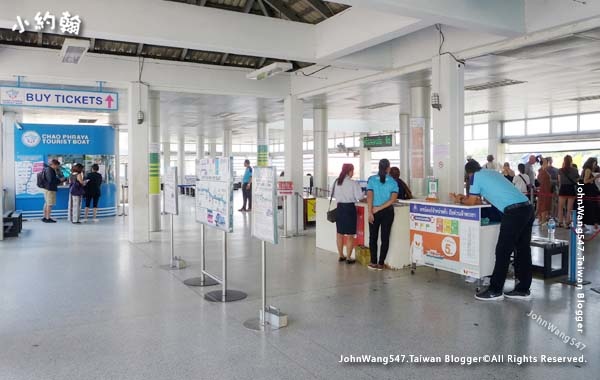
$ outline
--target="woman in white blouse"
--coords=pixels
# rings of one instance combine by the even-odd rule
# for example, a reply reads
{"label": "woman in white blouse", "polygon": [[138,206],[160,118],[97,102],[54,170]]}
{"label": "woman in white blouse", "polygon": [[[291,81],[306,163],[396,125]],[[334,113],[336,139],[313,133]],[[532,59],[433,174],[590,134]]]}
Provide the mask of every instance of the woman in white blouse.
{"label": "woman in white blouse", "polygon": [[[337,231],[337,245],[339,257],[339,262],[345,261],[349,264],[353,264],[355,260],[352,256],[356,232],[357,222],[357,213],[355,203],[363,199],[364,197],[362,190],[359,184],[351,179],[354,174],[354,169],[353,164],[343,164],[341,172],[339,176],[335,181],[333,188],[333,196],[336,200],[337,204],[336,227]],[[344,256],[343,250],[344,246],[344,236],[346,236],[346,248],[347,256]]]}

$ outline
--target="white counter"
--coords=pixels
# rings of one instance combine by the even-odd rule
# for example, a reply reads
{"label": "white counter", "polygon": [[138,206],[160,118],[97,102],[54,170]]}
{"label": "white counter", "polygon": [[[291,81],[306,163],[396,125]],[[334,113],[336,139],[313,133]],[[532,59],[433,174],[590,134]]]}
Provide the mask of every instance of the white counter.
{"label": "white counter", "polygon": [[[394,206],[395,217],[390,238],[390,245],[386,259],[386,263],[390,268],[399,269],[410,265],[410,253],[409,216],[409,209],[408,205],[399,204]],[[316,244],[317,248],[323,249],[337,254],[336,237],[336,225],[327,221],[326,215],[330,200],[322,198],[317,198],[316,214]],[[369,225],[366,211],[367,203],[357,203],[359,214],[357,223],[362,224],[362,229],[357,225],[357,244],[363,245],[368,247],[369,243]],[[336,207],[336,201],[334,200],[331,205],[332,209]],[[364,217],[361,218],[361,210],[362,208]]]}

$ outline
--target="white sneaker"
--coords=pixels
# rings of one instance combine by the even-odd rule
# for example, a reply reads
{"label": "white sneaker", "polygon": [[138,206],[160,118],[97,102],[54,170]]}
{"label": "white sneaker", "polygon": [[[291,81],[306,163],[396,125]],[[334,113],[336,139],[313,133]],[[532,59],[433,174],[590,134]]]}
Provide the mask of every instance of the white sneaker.
{"label": "white sneaker", "polygon": [[83,223],[88,223],[88,219],[83,219]]}
{"label": "white sneaker", "polygon": [[93,219],[93,221],[94,223],[99,222],[99,219]]}

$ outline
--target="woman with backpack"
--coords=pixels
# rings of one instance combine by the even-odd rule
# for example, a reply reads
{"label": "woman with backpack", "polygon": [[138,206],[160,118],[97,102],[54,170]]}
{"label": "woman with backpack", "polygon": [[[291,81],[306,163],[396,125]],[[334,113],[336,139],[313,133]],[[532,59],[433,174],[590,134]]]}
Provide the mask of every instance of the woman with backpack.
{"label": "woman with backpack", "polygon": [[399,188],[398,197],[399,200],[406,200],[413,199],[412,193],[410,189],[406,183],[400,178],[400,169],[397,167],[392,167],[390,170],[390,175],[397,183]]}
{"label": "woman with backpack", "polygon": [[73,165],[69,179],[70,188],[69,193],[69,220],[74,224],[80,224],[81,204],[82,197],[85,192],[84,188],[85,184],[83,176],[83,165],[79,164]]}

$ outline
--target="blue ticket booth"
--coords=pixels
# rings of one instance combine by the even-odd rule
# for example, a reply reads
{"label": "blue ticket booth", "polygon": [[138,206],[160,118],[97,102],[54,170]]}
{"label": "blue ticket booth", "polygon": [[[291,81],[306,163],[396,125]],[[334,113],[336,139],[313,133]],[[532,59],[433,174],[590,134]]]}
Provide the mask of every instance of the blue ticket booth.
{"label": "blue ticket booth", "polygon": [[[61,164],[61,173],[66,179],[70,175],[72,166],[77,163],[84,164],[86,174],[90,172],[92,164],[98,164],[100,168],[99,173],[103,176],[98,212],[98,216],[115,216],[117,208],[117,187],[115,181],[115,169],[116,161],[115,142],[116,134],[114,129],[110,126],[55,125],[37,124],[19,124],[21,128],[15,130],[15,198],[16,209],[23,211],[23,216],[29,218],[41,218],[43,214],[44,199],[42,189],[37,188],[37,175],[51,159],[57,159]],[[59,187],[57,194],[57,202],[53,209],[52,217],[67,218],[69,190],[67,185]]]}

